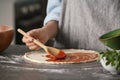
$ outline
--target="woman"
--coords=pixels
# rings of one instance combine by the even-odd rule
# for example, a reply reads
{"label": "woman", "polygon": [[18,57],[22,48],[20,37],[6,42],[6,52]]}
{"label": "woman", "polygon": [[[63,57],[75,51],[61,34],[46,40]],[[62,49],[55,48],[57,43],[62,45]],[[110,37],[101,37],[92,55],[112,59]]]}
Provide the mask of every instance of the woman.
{"label": "woman", "polygon": [[[100,42],[98,39],[101,35],[109,31],[119,28],[120,24],[120,19],[119,0],[53,0],[48,0],[47,14],[46,18],[44,22],[44,26],[41,28],[32,30],[27,33],[29,35],[39,40],[44,43],[45,43],[50,39],[54,38],[55,36],[55,42],[54,46],[60,48],[76,48],[85,49],[98,50],[98,51],[106,49],[104,48],[106,47],[102,44]],[[29,38],[23,37],[23,41],[30,49],[35,50],[41,48],[33,43],[31,38]]]}

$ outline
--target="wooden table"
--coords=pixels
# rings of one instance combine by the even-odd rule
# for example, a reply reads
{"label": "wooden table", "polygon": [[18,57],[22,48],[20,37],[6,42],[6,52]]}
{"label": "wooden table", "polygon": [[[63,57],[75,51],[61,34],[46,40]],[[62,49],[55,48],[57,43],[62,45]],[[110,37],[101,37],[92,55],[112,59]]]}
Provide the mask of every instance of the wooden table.
{"label": "wooden table", "polygon": [[30,51],[28,48],[23,45],[11,45],[13,46],[9,46],[5,51],[0,53],[0,80],[119,80],[120,78],[120,76],[118,75],[112,75],[108,72],[104,70],[100,63],[95,61],[95,62],[86,63],[78,64],[62,64],[58,65],[50,64],[38,64],[27,62],[23,57],[24,53]]}

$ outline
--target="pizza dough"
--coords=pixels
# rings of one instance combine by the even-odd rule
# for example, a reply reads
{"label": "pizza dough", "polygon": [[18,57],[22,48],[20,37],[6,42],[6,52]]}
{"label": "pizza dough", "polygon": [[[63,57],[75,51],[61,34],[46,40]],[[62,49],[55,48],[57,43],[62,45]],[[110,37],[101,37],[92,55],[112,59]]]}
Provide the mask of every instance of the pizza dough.
{"label": "pizza dough", "polygon": [[80,63],[89,62],[97,60],[98,56],[99,56],[98,52],[90,50],[86,50],[74,49],[63,49],[63,50],[66,54],[67,55],[65,59],[53,60],[48,60],[46,56],[46,54],[43,50],[37,51],[33,51],[25,53],[24,58],[29,61],[38,63],[53,64],[60,64],[75,63]]}

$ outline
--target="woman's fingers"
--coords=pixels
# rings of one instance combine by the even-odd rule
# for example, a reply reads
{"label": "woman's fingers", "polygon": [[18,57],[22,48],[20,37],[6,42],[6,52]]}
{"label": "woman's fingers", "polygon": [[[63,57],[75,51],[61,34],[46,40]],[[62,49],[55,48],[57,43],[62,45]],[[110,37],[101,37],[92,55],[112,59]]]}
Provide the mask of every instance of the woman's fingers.
{"label": "woman's fingers", "polygon": [[22,40],[26,45],[26,47],[27,45],[29,49],[32,50],[36,50],[40,49],[40,46],[36,45],[33,41],[33,38],[28,36],[28,34],[22,38]]}
{"label": "woman's fingers", "polygon": [[39,46],[35,45],[33,46],[29,46],[29,49],[32,50],[39,50],[41,48]]}
{"label": "woman's fingers", "polygon": [[28,43],[33,41],[33,38],[28,35],[24,36],[23,36],[22,40],[24,43]]}
{"label": "woman's fingers", "polygon": [[30,43],[26,43],[26,46],[32,46],[37,45],[35,43],[31,42]]}
{"label": "woman's fingers", "polygon": [[40,49],[40,46],[39,46],[32,41],[26,40],[25,38],[24,42],[25,41],[27,47],[28,45],[29,49],[33,50],[37,50]]}
{"label": "woman's fingers", "polygon": [[43,43],[45,43],[47,39],[46,40],[46,36],[43,30],[44,29],[33,29],[35,30],[28,31],[26,35],[24,37],[23,35],[22,42],[24,42],[29,49],[33,50],[37,50],[41,48],[41,47],[34,43],[34,39],[35,39]]}

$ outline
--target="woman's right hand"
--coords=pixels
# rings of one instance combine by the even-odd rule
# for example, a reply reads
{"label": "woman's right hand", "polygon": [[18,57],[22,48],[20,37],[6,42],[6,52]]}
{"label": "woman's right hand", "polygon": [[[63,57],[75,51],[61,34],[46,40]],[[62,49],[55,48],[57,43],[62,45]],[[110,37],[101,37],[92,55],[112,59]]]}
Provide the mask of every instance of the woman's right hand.
{"label": "woman's right hand", "polygon": [[27,45],[29,49],[32,50],[36,50],[40,49],[40,45],[39,47],[38,45],[34,43],[32,38],[34,38],[43,43],[45,43],[49,40],[48,35],[45,29],[43,28],[37,28],[39,29],[34,29],[30,31],[27,32],[27,35],[31,37],[29,37],[23,36],[22,40],[26,45],[26,47]]}
{"label": "woman's right hand", "polygon": [[36,50],[40,49],[40,46],[39,46],[34,43],[32,38],[34,38],[41,42],[45,44],[49,39],[55,37],[57,35],[58,25],[58,21],[57,21],[51,20],[53,21],[49,21],[45,26],[41,28],[35,29],[32,30],[27,32],[27,36],[28,35],[32,37],[25,37],[25,35],[22,39],[22,40],[26,45],[26,46],[30,47],[28,48],[32,50]]}

